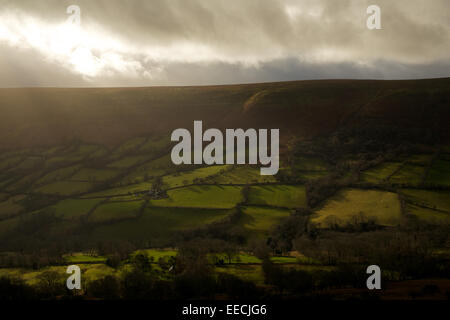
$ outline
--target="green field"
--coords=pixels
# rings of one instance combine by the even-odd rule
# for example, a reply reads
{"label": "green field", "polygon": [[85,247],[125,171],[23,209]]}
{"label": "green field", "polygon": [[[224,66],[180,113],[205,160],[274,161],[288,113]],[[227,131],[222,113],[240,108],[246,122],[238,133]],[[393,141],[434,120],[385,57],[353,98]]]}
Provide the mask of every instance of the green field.
{"label": "green field", "polygon": [[80,194],[88,192],[93,186],[90,182],[67,181],[58,181],[42,186],[35,191],[45,194],[50,194],[67,196]]}
{"label": "green field", "polygon": [[101,205],[97,207],[89,217],[89,221],[94,222],[101,222],[118,220],[137,217],[138,214],[143,204],[143,201],[122,201],[120,202],[109,202]]}
{"label": "green field", "polygon": [[274,182],[277,180],[272,176],[264,176],[260,174],[260,167],[242,166],[235,166],[231,168],[227,166],[226,171],[206,181],[211,183],[224,184],[240,184],[263,183]]}
{"label": "green field", "polygon": [[416,165],[425,166],[429,164],[433,157],[433,154],[417,154],[419,155],[414,155],[408,158],[407,157],[407,162]]}
{"label": "green field", "polygon": [[319,158],[310,156],[299,156],[294,158],[294,161],[293,170],[298,171],[307,171],[305,172],[314,171],[324,171],[326,172],[328,167],[326,163],[326,162]]}
{"label": "green field", "polygon": [[279,223],[281,219],[290,215],[292,211],[285,209],[262,207],[256,207],[248,206],[243,208],[244,215],[243,222],[244,227],[252,231],[265,234],[274,226]]}
{"label": "green field", "polygon": [[[0,269],[0,276],[8,276],[23,279],[27,283],[31,285],[35,284],[39,281],[39,277],[45,272],[49,271],[53,271],[59,274],[61,281],[64,281],[68,276],[66,272],[68,266],[50,266],[38,270],[13,268],[4,268]],[[80,267],[84,282],[87,283],[93,280],[105,277],[107,275],[113,275],[116,271],[109,267],[104,264],[100,263],[101,264],[76,264]]]}
{"label": "green field", "polygon": [[416,204],[427,207],[431,209],[435,209],[450,212],[450,191],[446,190],[441,190],[443,191],[438,190],[434,191],[415,189],[402,189],[400,192],[406,196],[406,201],[411,203]]}
{"label": "green field", "polygon": [[421,183],[425,172],[425,168],[422,166],[412,165],[410,164],[406,164],[388,180],[392,183],[395,184],[399,184],[418,185]]}
{"label": "green field", "polygon": [[223,273],[233,275],[245,281],[249,281],[254,283],[259,286],[265,286],[264,279],[264,274],[261,265],[240,265],[233,264],[229,265],[221,266],[217,266],[213,269],[219,273]]}
{"label": "green field", "polygon": [[147,156],[128,156],[113,162],[108,165],[108,167],[112,168],[121,169],[127,168],[135,165],[144,161],[149,157]]}
{"label": "green field", "polygon": [[119,222],[109,225],[101,226],[95,229],[92,235],[93,239],[99,240],[120,239],[129,241],[134,240],[166,241],[176,236],[178,231],[183,230],[203,227],[208,224],[225,218],[230,212],[229,210],[202,209],[176,208],[161,208],[149,207],[144,210],[143,215],[136,219]]}
{"label": "green field", "polygon": [[52,207],[55,211],[57,217],[70,220],[72,219],[76,219],[86,214],[97,204],[102,200],[100,199],[66,199],[59,202]]}
{"label": "green field", "polygon": [[178,186],[188,185],[193,183],[195,179],[204,179],[217,174],[228,169],[228,164],[223,166],[209,166],[201,168],[186,172],[182,172],[170,175],[164,176],[163,179],[164,186],[167,188],[180,187]]}
{"label": "green field", "polygon": [[406,207],[407,212],[415,216],[420,220],[422,220],[432,224],[436,224],[449,223],[450,221],[450,215],[449,213],[445,213],[431,209],[418,206],[411,204],[407,204],[407,209]]}
{"label": "green field", "polygon": [[18,165],[24,159],[20,156],[18,156],[16,157],[7,158],[5,159],[0,161],[0,170],[3,170],[8,168],[9,167]]}
{"label": "green field", "polygon": [[64,256],[64,260],[68,263],[74,264],[87,263],[105,263],[107,259],[106,257],[102,256],[94,255],[90,255],[82,253],[75,253],[67,255]]}
{"label": "green field", "polygon": [[242,201],[241,187],[235,186],[227,186],[203,185],[201,186],[191,186],[167,191],[168,198],[164,198],[159,200],[151,200],[150,205],[158,207],[175,207],[198,208],[210,208],[223,209],[232,208],[237,204]]}
{"label": "green field", "polygon": [[356,218],[360,219],[375,218],[376,223],[385,226],[394,226],[401,222],[401,211],[400,202],[396,193],[372,190],[346,189],[340,191],[333,197],[326,201],[322,208],[316,211],[316,215],[311,221],[318,224],[322,227],[326,227],[332,224],[344,225]]}
{"label": "green field", "polygon": [[163,136],[165,137],[152,137],[148,138],[146,142],[144,144],[140,146],[139,150],[142,152],[152,152],[160,150],[162,150],[170,145],[170,141],[167,137]]}
{"label": "green field", "polygon": [[153,184],[144,182],[144,183],[133,184],[126,186],[113,188],[93,193],[87,194],[82,197],[87,198],[102,198],[113,197],[113,200],[135,200],[143,198],[140,194],[136,196],[135,193],[144,192],[149,191]]}
{"label": "green field", "polygon": [[148,162],[134,169],[131,173],[124,177],[122,181],[126,183],[137,183],[149,180],[150,178],[167,174],[174,171],[174,166],[171,161],[170,156],[171,155],[167,155]]}
{"label": "green field", "polygon": [[0,202],[0,219],[8,218],[18,214],[19,213],[24,209],[20,203],[20,200],[22,200],[26,197],[22,195],[17,195],[19,196],[13,196],[6,200],[2,202]]}
{"label": "green field", "polygon": [[385,162],[376,167],[363,172],[362,177],[363,181],[369,182],[372,183],[379,183],[386,179],[398,169],[402,164],[403,163],[397,162]]}
{"label": "green field", "polygon": [[45,175],[36,182],[36,185],[40,185],[56,181],[64,180],[68,179],[76,172],[80,169],[80,166],[76,165],[77,166],[72,166],[59,169],[52,171],[49,173]]}
{"label": "green field", "polygon": [[77,172],[72,176],[71,176],[70,180],[82,180],[91,182],[98,181],[105,181],[113,178],[119,173],[117,170],[109,169],[99,169],[83,168]]}
{"label": "green field", "polygon": [[253,205],[258,205],[278,207],[291,208],[295,208],[306,207],[306,192],[304,186],[282,185],[269,185],[265,186],[254,186],[250,187],[249,198],[248,204]]}
{"label": "green field", "polygon": [[118,154],[126,153],[138,148],[139,147],[148,140],[147,139],[146,137],[136,137],[131,139],[130,139],[121,144],[114,152],[115,153],[120,153]]}
{"label": "green field", "polygon": [[426,183],[432,184],[435,185],[450,186],[450,161],[440,160],[435,160],[428,174],[426,179]]}

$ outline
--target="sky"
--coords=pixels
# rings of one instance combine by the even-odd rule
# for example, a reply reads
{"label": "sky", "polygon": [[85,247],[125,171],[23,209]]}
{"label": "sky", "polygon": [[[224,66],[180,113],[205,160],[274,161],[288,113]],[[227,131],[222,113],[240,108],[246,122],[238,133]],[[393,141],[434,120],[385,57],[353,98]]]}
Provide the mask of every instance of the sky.
{"label": "sky", "polygon": [[[31,86],[60,87],[147,86],[158,85],[204,85],[314,79],[344,78],[361,79],[404,79],[450,77],[450,0],[280,0],[85,0],[0,0],[0,87],[27,87]],[[381,10],[381,29],[370,30],[365,23],[370,16],[367,12],[368,6],[376,4]],[[80,10],[79,21],[76,10],[67,12],[70,6],[77,6]]]}

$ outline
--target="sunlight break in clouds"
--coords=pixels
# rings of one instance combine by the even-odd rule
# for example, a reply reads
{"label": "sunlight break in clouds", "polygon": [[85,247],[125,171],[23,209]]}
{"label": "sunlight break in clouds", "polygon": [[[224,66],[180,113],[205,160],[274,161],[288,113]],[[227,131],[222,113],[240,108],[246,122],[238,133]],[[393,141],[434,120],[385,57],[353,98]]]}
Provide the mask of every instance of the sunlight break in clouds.
{"label": "sunlight break in clouds", "polygon": [[34,49],[42,55],[46,61],[56,63],[73,72],[81,74],[88,80],[100,75],[113,76],[117,73],[133,77],[142,77],[151,78],[150,73],[142,66],[141,62],[128,58],[133,55],[122,43],[95,30],[86,30],[81,26],[65,22],[55,25],[51,25],[30,16],[15,13],[15,15],[7,14],[0,15],[0,41],[4,41],[9,45],[23,50]]}
{"label": "sunlight break in clouds", "polygon": [[[450,72],[450,13],[448,0],[376,0],[279,0],[127,0],[0,0],[0,87],[18,86],[114,86],[183,85],[217,84],[329,78],[366,78],[389,79],[438,77],[448,76]],[[381,8],[383,29],[370,30],[366,27],[367,9],[374,2]],[[63,23],[70,15],[65,11],[71,4],[81,8],[81,27]]]}

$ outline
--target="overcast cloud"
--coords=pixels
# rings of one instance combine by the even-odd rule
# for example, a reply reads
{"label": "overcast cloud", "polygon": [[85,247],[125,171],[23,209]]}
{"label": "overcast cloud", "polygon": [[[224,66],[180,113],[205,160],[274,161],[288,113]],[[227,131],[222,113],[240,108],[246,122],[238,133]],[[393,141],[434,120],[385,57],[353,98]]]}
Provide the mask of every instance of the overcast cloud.
{"label": "overcast cloud", "polygon": [[[450,76],[450,0],[444,0],[286,0],[282,1],[268,0],[79,0],[62,1],[52,0],[0,0],[0,87],[38,86],[128,86],[216,84],[327,78],[364,78],[391,79],[445,77]],[[368,30],[366,26],[366,9],[371,3],[381,6],[382,30]],[[81,27],[66,23],[68,16],[65,9],[70,5],[78,5],[81,9]]]}

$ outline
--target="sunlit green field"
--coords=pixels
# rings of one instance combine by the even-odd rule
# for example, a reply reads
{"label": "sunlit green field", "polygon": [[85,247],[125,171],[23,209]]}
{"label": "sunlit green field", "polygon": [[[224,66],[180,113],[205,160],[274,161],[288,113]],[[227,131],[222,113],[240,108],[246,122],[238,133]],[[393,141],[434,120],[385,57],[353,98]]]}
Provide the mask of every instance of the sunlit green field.
{"label": "sunlit green field", "polygon": [[191,184],[197,179],[205,179],[213,175],[219,174],[219,173],[223,172],[229,168],[228,164],[223,166],[209,166],[191,171],[178,173],[169,175],[163,177],[163,182],[166,187],[169,188],[177,187]]}
{"label": "sunlit green field", "polygon": [[226,209],[234,207],[237,204],[242,201],[241,187],[235,186],[219,186],[211,185],[209,186],[204,185],[200,186],[191,186],[167,191],[168,197],[158,200],[151,200],[150,205],[158,207],[175,207],[198,208],[209,208]]}
{"label": "sunlit green field", "polygon": [[243,224],[247,229],[258,232],[261,232],[265,234],[274,226],[279,223],[281,219],[290,215],[292,211],[287,209],[272,208],[266,207],[247,206],[243,208],[244,217],[243,220]]}
{"label": "sunlit green field", "polygon": [[254,186],[250,187],[249,201],[247,202],[251,205],[263,205],[276,207],[293,208],[298,208],[306,206],[306,194],[305,187],[300,185],[296,186],[290,185],[269,185],[265,186]]}
{"label": "sunlit green field", "polygon": [[331,224],[345,225],[355,219],[363,219],[374,218],[379,225],[392,226],[399,224],[401,220],[401,211],[400,202],[397,194],[389,192],[370,190],[346,189],[339,192],[325,203],[322,208],[316,211],[316,215],[311,221],[325,227]]}
{"label": "sunlit green field", "polygon": [[409,164],[405,164],[404,166],[389,179],[390,182],[396,184],[400,184],[419,185],[422,181],[424,176],[425,170],[425,168],[421,166],[413,165]]}
{"label": "sunlit green field", "polygon": [[363,181],[374,183],[378,183],[386,179],[398,169],[402,164],[399,162],[385,162],[376,167],[363,172],[362,177]]}
{"label": "sunlit green field", "polygon": [[237,166],[230,168],[228,165],[226,171],[206,181],[219,184],[240,184],[263,183],[274,182],[277,180],[272,176],[262,176],[260,173],[260,169],[256,167],[246,166]]}
{"label": "sunlit green field", "polygon": [[119,220],[129,218],[134,218],[138,215],[139,211],[143,204],[143,201],[122,201],[120,202],[109,202],[101,205],[96,208],[89,217],[89,220],[93,222],[99,222]]}

